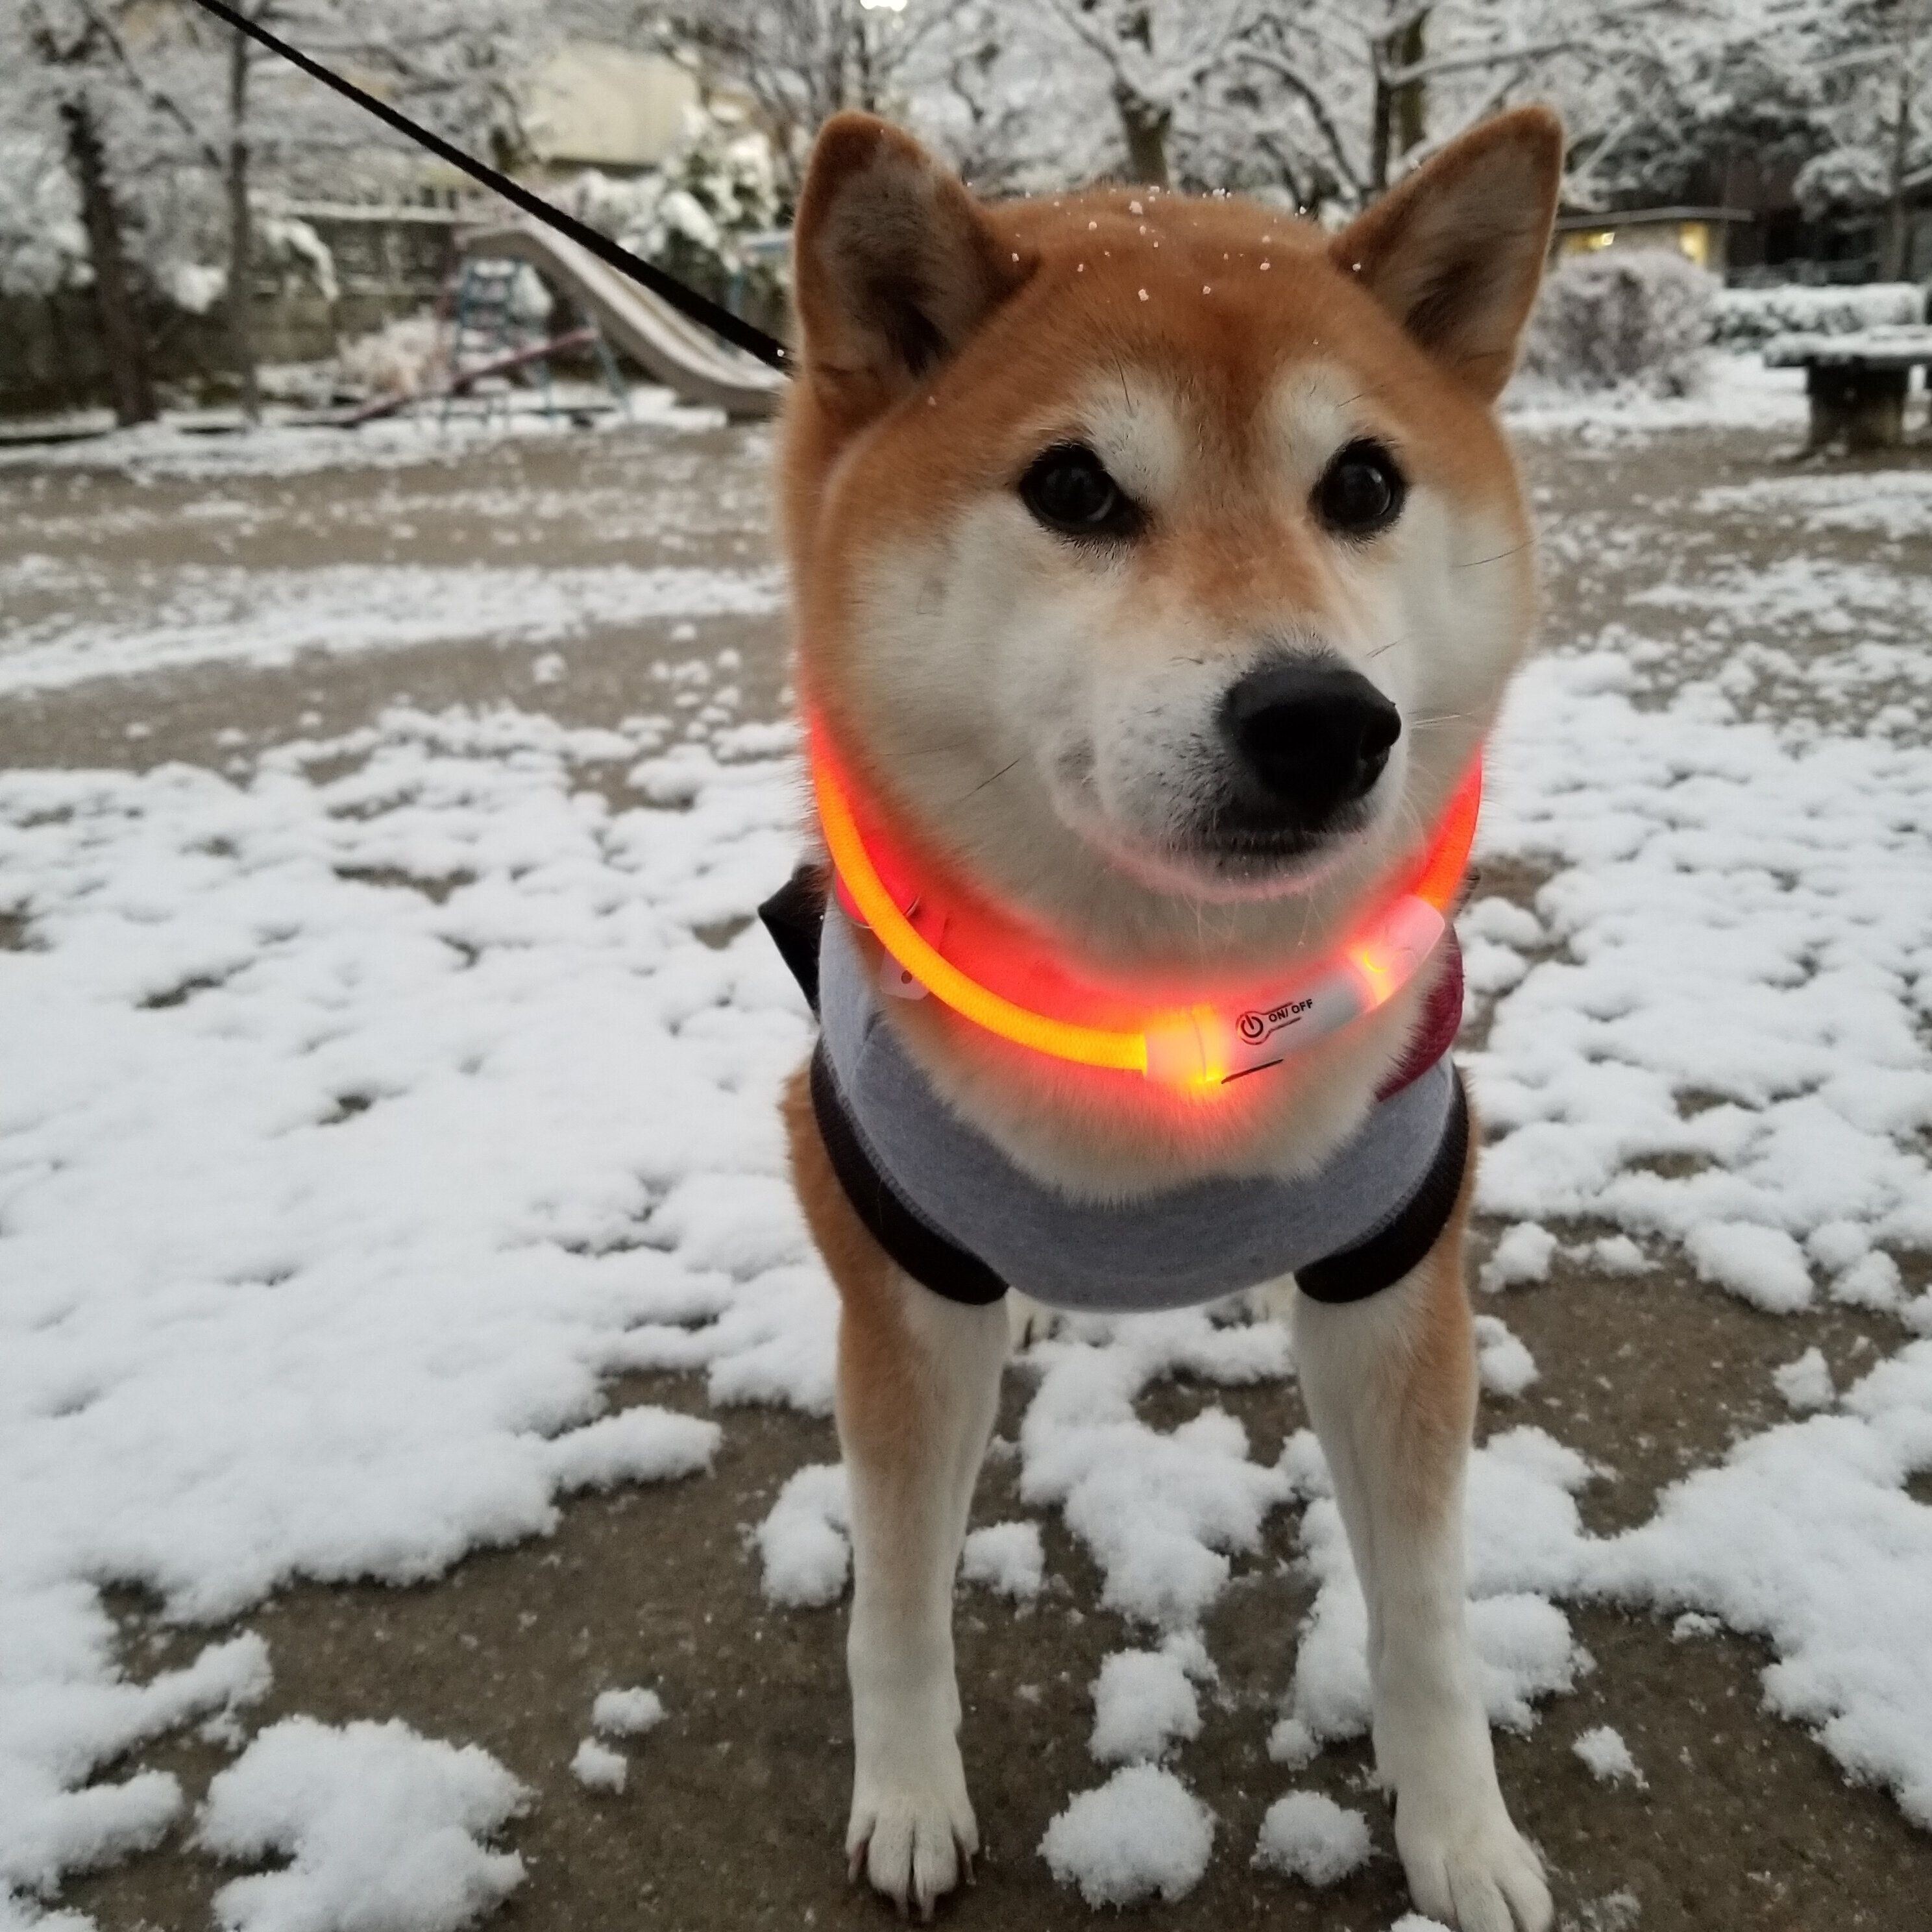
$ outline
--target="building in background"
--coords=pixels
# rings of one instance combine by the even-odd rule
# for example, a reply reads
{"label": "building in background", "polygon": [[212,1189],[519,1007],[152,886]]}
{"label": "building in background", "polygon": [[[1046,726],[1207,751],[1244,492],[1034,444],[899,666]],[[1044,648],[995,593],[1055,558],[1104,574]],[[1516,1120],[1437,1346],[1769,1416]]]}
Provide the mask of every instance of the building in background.
{"label": "building in background", "polygon": [[1731,267],[1733,233],[1751,228],[1756,218],[1748,210],[1719,206],[1672,206],[1562,215],[1558,219],[1552,250],[1556,256],[1592,253],[1609,248],[1666,248],[1676,250],[1697,266],[1724,277]]}
{"label": "building in background", "polygon": [[634,174],[660,164],[676,145],[700,97],[698,81],[687,68],[668,58],[611,45],[574,42],[557,50],[544,63],[531,83],[525,118],[536,173],[541,178],[573,175],[586,167],[619,176]]}

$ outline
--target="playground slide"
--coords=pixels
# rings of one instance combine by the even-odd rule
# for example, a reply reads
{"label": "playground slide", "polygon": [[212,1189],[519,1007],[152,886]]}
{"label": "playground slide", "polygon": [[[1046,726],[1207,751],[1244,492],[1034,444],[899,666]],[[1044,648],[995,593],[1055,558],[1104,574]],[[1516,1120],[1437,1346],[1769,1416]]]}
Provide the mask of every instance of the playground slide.
{"label": "playground slide", "polygon": [[766,417],[776,413],[786,379],[726,345],[562,236],[535,225],[518,222],[466,235],[461,245],[466,254],[524,260],[597,320],[609,342],[688,402],[720,408],[733,418]]}

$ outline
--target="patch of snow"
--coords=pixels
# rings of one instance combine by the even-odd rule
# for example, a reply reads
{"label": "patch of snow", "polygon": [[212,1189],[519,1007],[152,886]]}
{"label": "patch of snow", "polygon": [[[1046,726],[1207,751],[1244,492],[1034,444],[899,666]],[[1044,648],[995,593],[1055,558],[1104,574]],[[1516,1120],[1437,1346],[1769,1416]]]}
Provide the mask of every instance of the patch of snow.
{"label": "patch of snow", "polygon": [[1038,1597],[1045,1580],[1045,1550],[1038,1525],[1024,1520],[986,1526],[970,1533],[965,1540],[959,1571],[962,1581],[986,1588],[1017,1602],[1030,1602]]}
{"label": "patch of snow", "polygon": [[1081,1792],[1049,1824],[1039,1848],[1056,1880],[1076,1886],[1090,1906],[1125,1906],[1156,1896],[1171,1904],[1190,1893],[1204,1874],[1211,1851],[1214,1826],[1213,1814],[1172,1772],[1149,1764],[1124,1766],[1101,1786]]}
{"label": "patch of snow", "polygon": [[179,1782],[172,1773],[140,1770],[114,1781],[88,1782],[91,1772],[148,1739],[212,1713],[214,1722],[262,1699],[273,1681],[267,1645],[251,1632],[205,1648],[190,1664],[137,1685],[127,1682],[115,1664],[116,1633],[91,1591],[76,1582],[44,1579],[0,1593],[0,1914],[16,1890],[46,1892],[64,1871],[94,1868],[156,1844],[184,1806]]}
{"label": "patch of snow", "polygon": [[1508,1228],[1501,1237],[1480,1273],[1479,1286],[1490,1292],[1546,1280],[1558,1245],[1556,1237],[1550,1230],[1534,1222],[1523,1222]]}
{"label": "patch of snow", "polygon": [[1668,432],[1719,428],[1804,430],[1807,411],[1802,370],[1767,369],[1757,356],[1718,353],[1708,358],[1707,382],[1696,394],[1681,398],[1658,398],[1635,386],[1624,390],[1579,394],[1545,380],[1520,376],[1505,392],[1502,404],[1504,422],[1514,433],[1534,436],[1575,438],[1585,442],[1612,446]]}
{"label": "patch of snow", "polygon": [[626,1737],[640,1736],[654,1728],[663,1720],[665,1713],[662,1698],[656,1690],[646,1688],[611,1688],[598,1694],[593,1701],[590,1721],[594,1731],[602,1736]]}
{"label": "patch of snow", "polygon": [[1331,1886],[1360,1867],[1371,1856],[1372,1844],[1367,1822],[1360,1811],[1341,1806],[1321,1792],[1296,1790],[1275,1801],[1264,1817],[1253,1860],[1256,1865],[1296,1878],[1316,1888]]}
{"label": "patch of snow", "polygon": [[526,1876],[521,1857],[488,1844],[529,1802],[529,1793],[500,1763],[480,1748],[424,1738],[398,1720],[331,1727],[302,1716],[280,1721],[259,1735],[238,1760],[214,1776],[196,1825],[197,1842],[225,1860],[251,1863],[286,1857],[285,1868],[232,1880],[215,1896],[216,1916],[230,1932],[456,1932],[496,1910]]}
{"label": "patch of snow", "polygon": [[1769,1312],[1790,1312],[1808,1305],[1814,1286],[1802,1250],[1791,1236],[1780,1230],[1745,1222],[1714,1221],[1701,1223],[1689,1229],[1685,1246],[1699,1275]]}
{"label": "patch of snow", "polygon": [[0,649],[0,696],[65,688],[97,678],[134,676],[214,663],[263,668],[289,664],[305,652],[344,656],[478,638],[501,644],[541,643],[688,614],[766,614],[778,607],[775,575],[678,566],[602,565],[556,568],[467,564],[456,566],[339,564],[280,571],[188,565],[139,582],[140,597],[122,608],[61,613],[12,626]]}
{"label": "patch of snow", "polygon": [[1598,1268],[1606,1274],[1624,1276],[1633,1276],[1648,1271],[1651,1263],[1642,1249],[1627,1234],[1600,1236],[1590,1244],[1588,1252]]}
{"label": "patch of snow", "polygon": [[1194,1688],[1178,1660],[1163,1651],[1115,1652],[1104,1660],[1094,1689],[1095,1721],[1089,1744],[1092,1756],[1101,1763],[1160,1760],[1179,1742],[1198,1736],[1202,1721]]}
{"label": "patch of snow", "polygon": [[1270,1760],[1291,1768],[1300,1768],[1312,1761],[1322,1747],[1306,1724],[1292,1716],[1279,1719],[1271,1728],[1266,1745]]}
{"label": "patch of snow", "polygon": [[1890,628],[1922,618],[1932,603],[1924,586],[1910,577],[1870,564],[1800,553],[1761,565],[1731,561],[1715,563],[1688,580],[1667,578],[1631,594],[1630,604],[1703,614],[1708,628],[1724,637],[1746,623],[1756,630],[1801,632],[1813,646],[1819,633],[1850,638],[1862,628]]}
{"label": "patch of snow", "polygon": [[755,1533],[762,1564],[762,1587],[767,1601],[794,1607],[816,1606],[836,1603],[844,1593],[850,1575],[849,1495],[843,1466],[829,1464],[803,1467],[791,1474]]}
{"label": "patch of snow", "polygon": [[1597,1726],[1580,1735],[1574,1742],[1573,1750],[1598,1782],[1608,1784],[1630,1784],[1642,1790],[1648,1783],[1633,1757],[1624,1738],[1613,1727],[1606,1725]]}
{"label": "patch of snow", "polygon": [[748,917],[794,855],[790,767],[722,766],[685,811],[614,810],[578,780],[578,762],[630,752],[628,740],[507,712],[434,718],[400,711],[344,740],[284,747],[239,784],[178,764],[145,772],[27,770],[0,775],[0,902],[27,918],[30,949],[0,951],[0,999],[37,1021],[0,1036],[0,1886],[35,1888],[154,1840],[182,1803],[170,1773],[92,1774],[146,1738],[224,1706],[262,1664],[255,1639],[144,1686],[125,1681],[102,1581],[145,1584],[176,1621],[224,1621],[292,1578],[428,1580],[471,1550],[544,1532],[572,1487],[668,1478],[708,1466],[718,1424],[644,1407],[602,1414],[608,1378],[633,1370],[695,1372],[713,1400],[829,1407],[835,1304],[792,1201],[772,1096],[808,1039],[802,1003],[758,933],[719,949],[696,928]]}
{"label": "patch of snow", "polygon": [[1514,947],[1478,938],[1466,944],[1463,952],[1464,983],[1473,993],[1490,997],[1504,992],[1520,981],[1528,968],[1528,962]]}
{"label": "patch of snow", "polygon": [[1908,1480],[1932,1466],[1932,1341],[1914,1341],[1845,1392],[1836,1411],[1783,1424],[1735,1444],[1720,1466],[1695,1472],[1666,1491],[1652,1520],[1587,1552],[1578,1567],[1589,1588],[1665,1612],[1696,1609],[1768,1642],[1777,1658],[1762,1676],[1767,1708],[1809,1728],[1851,1775],[1888,1786],[1914,1822],[1932,1828],[1932,1688],[1922,1645],[1899,1634],[1922,1631],[1924,1604],[1932,1601],[1932,1509],[1909,1494]]}
{"label": "patch of snow", "polygon": [[1822,1351],[1815,1346],[1774,1372],[1773,1380],[1781,1396],[1792,1408],[1804,1412],[1830,1407],[1836,1400],[1836,1391],[1830,1372]]}
{"label": "patch of snow", "polygon": [[1086,1544],[1103,1572],[1102,1603],[1143,1622],[1173,1630],[1193,1627],[1221,1594],[1232,1572],[1228,1552],[1256,1549],[1266,1515],[1293,1493],[1286,1472],[1250,1460],[1245,1428],[1224,1410],[1210,1407],[1168,1432],[1150,1430],[1135,1416],[1133,1403],[1143,1389],[1161,1378],[1184,1371],[1204,1380],[1238,1384],[1282,1377],[1288,1367],[1288,1337],[1279,1324],[1218,1325],[1201,1310],[1079,1324],[1034,1346],[1030,1358],[1042,1373],[1021,1430],[1022,1500],[1030,1506],[1058,1504],[1069,1528]]}
{"label": "patch of snow", "polygon": [[1900,1306],[1904,1282],[1898,1264],[1891,1255],[1874,1249],[1854,1261],[1828,1283],[1828,1294],[1835,1301],[1882,1312],[1896,1310]]}
{"label": "patch of snow", "polygon": [[1702,513],[1742,512],[1757,524],[1779,523],[1812,530],[1845,530],[1877,536],[1894,542],[1908,537],[1932,534],[1932,473],[1917,470],[1761,478],[1744,484],[1709,487],[1700,493],[1695,506]]}
{"label": "patch of snow", "polygon": [[628,1763],[622,1754],[589,1736],[580,1741],[568,1766],[574,1778],[586,1789],[616,1795],[623,1792],[628,1780]]}
{"label": "patch of snow", "polygon": [[1538,1371],[1530,1352],[1498,1317],[1480,1314],[1474,1318],[1478,1365],[1481,1386],[1492,1393],[1508,1397],[1517,1396],[1537,1380]]}
{"label": "patch of snow", "polygon": [[1664,710],[1642,710],[1594,680],[1587,658],[1540,659],[1517,682],[1498,735],[1479,858],[1486,852],[1559,868],[1538,893],[1538,913],[1562,952],[1539,962],[1497,1006],[1485,1046],[1464,1060],[1490,1140],[1478,1181],[1480,1208],[1520,1220],[1591,1218],[1615,1233],[1690,1243],[1706,1274],[1771,1308],[1799,1308],[1812,1291],[1800,1244],[1829,1224],[1855,1225],[1871,1246],[1932,1248],[1932,1178],[1916,1137],[1932,1120],[1920,962],[1932,952],[1932,896],[1922,890],[1924,854],[1932,830],[1932,751],[1873,739],[1828,737],[1794,748],[1772,728],[1708,712],[1693,694]]}
{"label": "patch of snow", "polygon": [[556,1489],[564,1492],[589,1489],[607,1490],[621,1483],[662,1481],[709,1470],[722,1432],[718,1424],[706,1420],[639,1405],[571,1430],[550,1442],[549,1460]]}
{"label": "patch of snow", "polygon": [[1465,941],[1486,940],[1514,949],[1537,949],[1546,938],[1540,924],[1533,911],[1510,900],[1492,895],[1472,901],[1456,915],[1458,936]]}
{"label": "patch of snow", "polygon": [[[533,409],[442,420],[434,411],[372,422],[354,430],[273,419],[253,430],[238,430],[232,415],[219,412],[172,411],[155,423],[64,443],[0,448],[0,469],[68,469],[124,474],[138,481],[168,479],[200,482],[296,476],[357,470],[391,470],[421,465],[452,466],[511,437],[572,441],[584,434],[562,416],[554,418]],[[708,431],[722,420],[719,411],[684,405],[669,389],[644,384],[630,392],[628,415],[613,418],[604,434],[622,434],[647,424],[657,432]]]}

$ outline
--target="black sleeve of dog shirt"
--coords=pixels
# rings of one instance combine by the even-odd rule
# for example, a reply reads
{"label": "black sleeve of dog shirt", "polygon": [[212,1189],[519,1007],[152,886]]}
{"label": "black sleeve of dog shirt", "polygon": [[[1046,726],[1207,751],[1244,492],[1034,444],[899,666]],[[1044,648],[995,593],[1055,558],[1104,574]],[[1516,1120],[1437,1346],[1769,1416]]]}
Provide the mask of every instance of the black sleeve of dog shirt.
{"label": "black sleeve of dog shirt", "polygon": [[[982,1306],[1001,1299],[1008,1286],[980,1258],[944,1236],[910,1208],[880,1172],[859,1137],[821,1042],[814,1051],[808,1086],[814,1117],[836,1175],[862,1224],[891,1258],[913,1279],[945,1299]],[[1400,1280],[1426,1256],[1449,1222],[1460,1192],[1468,1153],[1470,1116],[1459,1070],[1442,1142],[1426,1174],[1412,1196],[1384,1226],[1360,1244],[1304,1267],[1294,1276],[1300,1291],[1324,1304],[1340,1304],[1364,1300]],[[759,910],[759,916],[815,1013],[818,1008],[819,950],[830,885],[824,867],[806,862]]]}
{"label": "black sleeve of dog shirt", "polygon": [[857,1216],[890,1257],[912,1279],[946,1299],[968,1306],[986,1306],[1001,1300],[1008,1285],[978,1256],[955,1243],[913,1212],[884,1176],[857,1136],[822,1043],[814,1051],[810,1067],[810,1090],[814,1115],[835,1172]]}
{"label": "black sleeve of dog shirt", "polygon": [[815,1015],[819,1007],[819,952],[830,886],[825,867],[807,862],[800,865],[784,886],[759,907],[758,915]]}
{"label": "black sleeve of dog shirt", "polygon": [[[836,1175],[860,1220],[890,1258],[914,1280],[949,1300],[977,1306],[1000,1300],[1007,1286],[980,1258],[952,1242],[912,1212],[883,1176],[858,1138],[822,1046],[815,1049],[810,1066],[809,1089],[814,1117]],[[760,906],[758,915],[814,1012],[818,1009],[819,951],[830,886],[823,866],[801,864],[784,886]]]}

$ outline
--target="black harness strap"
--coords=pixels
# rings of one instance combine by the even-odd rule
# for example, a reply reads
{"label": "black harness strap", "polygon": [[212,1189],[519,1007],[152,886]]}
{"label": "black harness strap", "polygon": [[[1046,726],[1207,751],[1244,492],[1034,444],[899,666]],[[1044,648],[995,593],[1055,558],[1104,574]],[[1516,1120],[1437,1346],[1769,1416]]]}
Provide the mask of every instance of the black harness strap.
{"label": "black harness strap", "polygon": [[799,865],[785,884],[759,907],[758,915],[788,968],[799,985],[814,1015],[819,1011],[819,959],[820,940],[830,886],[826,867],[806,862]]}
{"label": "black harness strap", "polygon": [[[902,1198],[870,1155],[853,1120],[821,1041],[810,1063],[809,1089],[814,1116],[835,1173],[861,1222],[890,1257],[912,1278],[947,1300],[982,1306],[1000,1300],[1008,1286],[981,1258],[936,1231]],[[1459,1070],[1442,1141],[1427,1173],[1407,1202],[1378,1232],[1358,1245],[1304,1267],[1294,1276],[1300,1292],[1327,1305],[1360,1301],[1403,1279],[1433,1247],[1453,1214],[1461,1190],[1469,1149],[1469,1114]],[[827,902],[828,880],[823,866],[801,864],[785,885],[760,908],[760,916],[815,1013],[818,1010],[820,943]]]}

